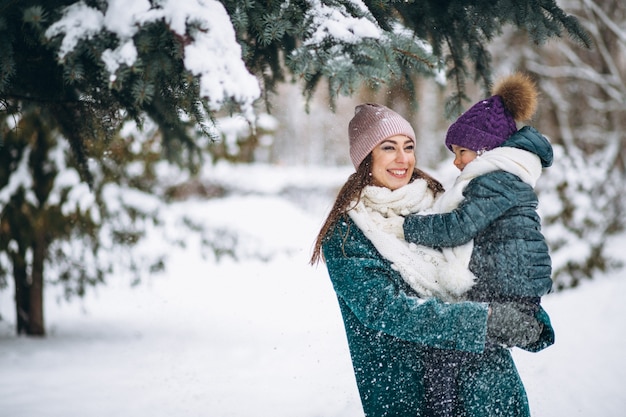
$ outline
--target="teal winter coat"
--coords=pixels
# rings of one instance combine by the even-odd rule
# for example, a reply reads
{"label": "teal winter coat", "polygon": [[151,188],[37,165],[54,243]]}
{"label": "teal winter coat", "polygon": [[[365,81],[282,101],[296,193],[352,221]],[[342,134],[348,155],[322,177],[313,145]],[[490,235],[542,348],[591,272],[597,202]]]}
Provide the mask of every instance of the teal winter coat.
{"label": "teal winter coat", "polygon": [[459,400],[462,410],[460,417],[529,417],[529,410],[525,391],[508,349],[496,347],[485,349],[488,308],[486,303],[476,302],[444,303],[434,299],[420,299],[348,216],[344,216],[326,238],[323,247],[323,254],[342,314],[357,383],[366,417],[424,417],[423,354],[429,348],[453,349],[471,353],[472,359],[466,362],[460,371],[459,388]]}

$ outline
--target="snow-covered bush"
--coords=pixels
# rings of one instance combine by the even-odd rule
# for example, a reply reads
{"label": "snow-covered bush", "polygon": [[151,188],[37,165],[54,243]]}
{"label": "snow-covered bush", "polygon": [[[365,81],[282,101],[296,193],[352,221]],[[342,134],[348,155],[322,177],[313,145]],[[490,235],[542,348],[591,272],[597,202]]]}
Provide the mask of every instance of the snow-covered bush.
{"label": "snow-covered bush", "polygon": [[553,264],[553,277],[556,290],[578,286],[581,279],[588,279],[597,273],[619,265],[607,255],[605,248],[607,237],[623,229],[624,223],[623,181],[618,172],[609,170],[606,166],[607,160],[596,155],[585,155],[577,148],[571,148],[566,151],[562,146],[554,145],[555,157],[554,164],[544,174],[538,184],[540,204],[540,213],[544,224],[543,231],[549,243]]}

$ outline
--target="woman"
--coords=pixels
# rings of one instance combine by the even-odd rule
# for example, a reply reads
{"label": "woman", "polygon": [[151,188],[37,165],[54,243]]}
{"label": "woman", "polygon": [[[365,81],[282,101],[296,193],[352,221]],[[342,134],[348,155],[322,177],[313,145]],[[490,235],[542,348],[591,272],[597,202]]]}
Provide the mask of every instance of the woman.
{"label": "woman", "polygon": [[[356,170],[341,189],[332,209],[318,235],[311,261],[312,265],[324,258],[341,310],[357,383],[365,415],[371,417],[429,416],[424,395],[424,357],[431,348],[461,351],[474,354],[474,359],[459,372],[460,392],[472,394],[459,397],[459,416],[529,416],[525,391],[509,352],[505,349],[486,349],[488,323],[496,322],[489,316],[489,304],[480,302],[445,303],[434,297],[420,297],[401,275],[397,266],[381,254],[382,245],[367,237],[376,235],[375,231],[358,227],[351,214],[358,203],[365,202],[369,212],[380,210],[384,216],[401,215],[425,209],[443,189],[439,183],[415,167],[415,134],[409,123],[399,115],[386,107],[374,104],[364,104],[356,107],[354,116],[349,125],[350,155]],[[430,287],[434,295],[442,288]]]}

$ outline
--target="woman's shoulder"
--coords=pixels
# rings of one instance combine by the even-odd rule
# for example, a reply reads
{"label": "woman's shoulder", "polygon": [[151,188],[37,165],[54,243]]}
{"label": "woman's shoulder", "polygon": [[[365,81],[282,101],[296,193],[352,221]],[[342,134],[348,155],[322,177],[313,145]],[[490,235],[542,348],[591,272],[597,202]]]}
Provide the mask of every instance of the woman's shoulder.
{"label": "woman's shoulder", "polygon": [[365,237],[353,220],[346,214],[339,217],[335,224],[330,229],[324,240],[324,245],[331,245],[346,241],[349,237],[349,240],[360,240],[361,237]]}
{"label": "woman's shoulder", "polygon": [[361,256],[375,249],[369,240],[365,235],[348,215],[345,215],[340,217],[329,231],[324,240],[322,245],[324,252],[326,258],[335,257]]}

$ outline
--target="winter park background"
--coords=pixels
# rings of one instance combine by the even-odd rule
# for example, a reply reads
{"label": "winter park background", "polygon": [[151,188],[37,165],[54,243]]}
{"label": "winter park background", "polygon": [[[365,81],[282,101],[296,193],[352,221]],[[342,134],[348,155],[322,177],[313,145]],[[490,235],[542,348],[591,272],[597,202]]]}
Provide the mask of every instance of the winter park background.
{"label": "winter park background", "polygon": [[[150,278],[131,290],[122,276],[88,293],[83,302],[60,303],[51,287],[45,303],[49,333],[43,340],[14,336],[11,291],[0,292],[0,370],[0,411],[6,417],[129,416],[247,417],[251,416],[302,417],[357,417],[362,415],[338,306],[324,267],[313,268],[307,264],[314,237],[333,198],[326,193],[343,182],[350,168],[276,167],[261,164],[245,167],[222,165],[208,169],[206,174],[239,191],[221,199],[191,201],[164,208],[172,222],[136,248],[137,252],[162,250],[163,234],[174,233],[181,211],[197,219],[219,219],[219,226],[239,237],[239,255],[255,253],[266,260],[237,261],[225,256],[219,263],[202,259],[200,246],[191,235],[186,248],[171,249],[167,272]],[[548,295],[544,301],[557,333],[557,344],[536,355],[514,350],[517,365],[527,388],[534,417],[621,417],[626,406],[623,382],[626,377],[626,361],[623,352],[626,336],[624,293],[626,286],[622,271],[598,277],[576,289]],[[615,254],[625,260],[626,234],[612,243]],[[303,193],[287,192],[296,186],[307,188]],[[229,212],[229,218],[215,215]]]}
{"label": "winter park background", "polygon": [[[144,210],[158,214],[162,227],[147,227],[147,238],[128,251],[101,255],[124,260],[168,256],[164,272],[143,275],[139,285],[131,286],[132,277],[119,272],[108,278],[106,285],[88,289],[85,298],[66,302],[61,287],[45,287],[46,338],[16,336],[13,287],[0,290],[0,417],[106,417],[110,416],[149,417],[361,417],[362,413],[339,310],[325,267],[307,265],[315,237],[337,191],[352,170],[348,165],[345,132],[353,104],[327,119],[327,101],[311,103],[310,117],[302,117],[302,91],[280,89],[275,113],[282,117],[283,138],[275,137],[271,146],[282,154],[268,155],[273,151],[260,145],[258,161],[273,161],[248,165],[206,164],[197,179],[228,191],[216,198],[193,197],[169,205],[150,195],[117,188],[118,196]],[[626,408],[624,345],[626,341],[624,268],[596,275],[575,288],[548,295],[543,301],[556,329],[556,344],[538,354],[513,350],[535,417],[622,417]],[[604,45],[603,64],[589,64],[561,43],[548,54],[555,59],[561,51],[576,83],[566,81],[565,91],[597,83],[602,100],[589,95],[589,101],[558,95],[562,76],[542,60],[535,49],[521,47],[513,31],[505,31],[502,40],[493,44],[497,72],[507,72],[524,61],[552,94],[543,95],[548,109],[557,108],[566,140],[576,145],[577,135],[608,145],[606,154],[583,155],[570,148],[573,164],[560,158],[542,181],[541,211],[552,215],[561,205],[552,190],[564,177],[584,191],[573,198],[583,223],[589,213],[602,220],[602,199],[597,199],[598,184],[611,184],[600,162],[620,153],[623,130],[617,121],[607,133],[605,120],[622,120],[626,93],[619,74],[596,74],[596,66],[618,71],[623,61],[611,62],[612,57],[622,57],[626,38],[623,21],[615,23],[603,11],[599,1],[563,1],[564,5],[592,9],[584,23],[591,25],[595,17],[619,39]],[[203,28],[185,48],[185,67],[201,80],[202,94],[211,98],[210,107],[215,110],[225,97],[236,97],[247,111],[260,94],[255,77],[246,69],[227,14],[218,1],[160,1],[161,9],[152,9],[149,1],[108,0],[106,14],[77,1],[47,32],[62,39],[59,55],[70,54],[77,44],[106,31],[120,43],[102,55],[113,81],[118,68],[133,65],[138,56],[133,40],[141,23],[166,20],[175,33],[185,36],[190,15]],[[420,87],[421,114],[413,116],[418,135],[419,164],[442,162],[429,171],[448,185],[456,172],[439,142],[445,129],[439,118],[443,104],[427,86]],[[331,36],[348,46],[362,38],[383,39],[385,33],[370,20],[344,15],[314,0],[310,20],[316,24],[308,42],[314,46]],[[604,237],[556,228],[549,233],[562,233],[568,244],[553,257],[556,265],[588,255],[591,240]],[[76,183],[78,176],[66,169],[57,181],[71,190],[78,204],[92,205],[85,184]],[[613,235],[607,245],[610,255],[626,263],[626,235]],[[570,109],[573,118],[584,118],[584,131],[573,134],[567,123]],[[180,174],[170,166],[160,175],[175,184]],[[14,184],[29,184],[25,169],[14,174]],[[60,144],[54,155],[62,169],[64,150]],[[78,253],[82,242],[76,241],[69,246]],[[0,189],[0,204],[9,195]],[[571,109],[571,104],[580,104],[585,110]],[[194,225],[204,232],[188,233]],[[94,258],[81,260],[89,267]]]}

